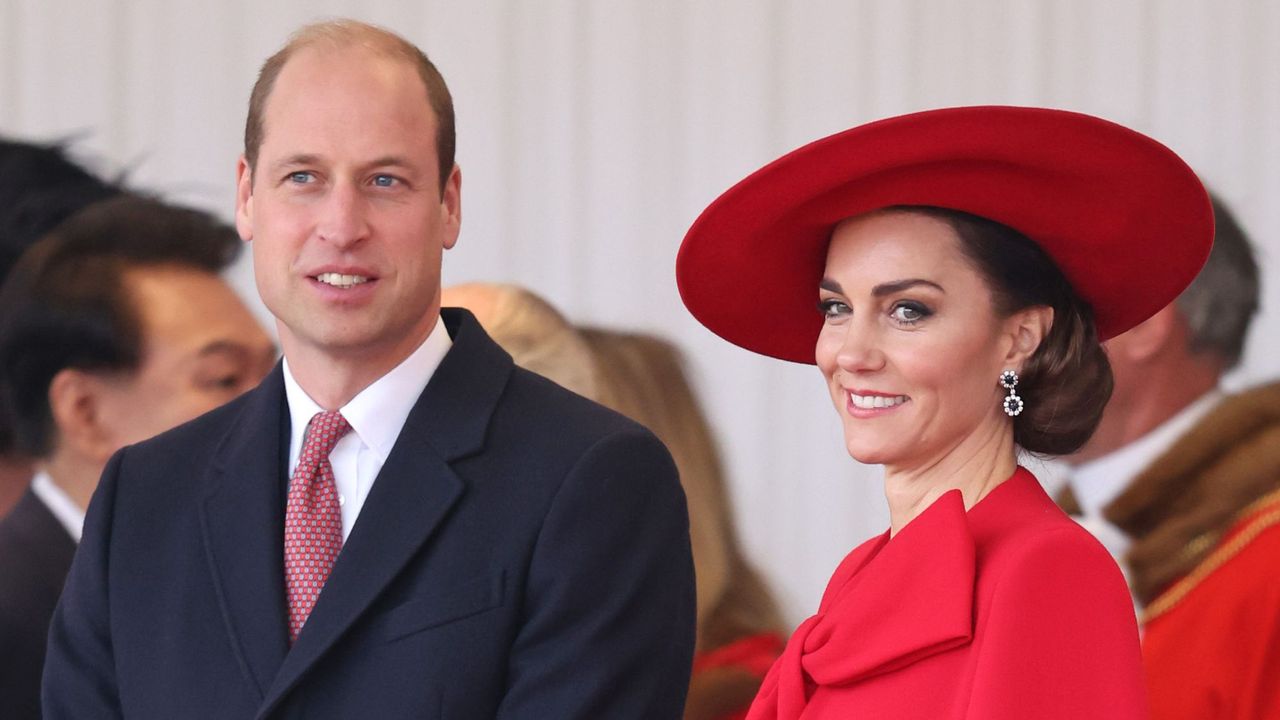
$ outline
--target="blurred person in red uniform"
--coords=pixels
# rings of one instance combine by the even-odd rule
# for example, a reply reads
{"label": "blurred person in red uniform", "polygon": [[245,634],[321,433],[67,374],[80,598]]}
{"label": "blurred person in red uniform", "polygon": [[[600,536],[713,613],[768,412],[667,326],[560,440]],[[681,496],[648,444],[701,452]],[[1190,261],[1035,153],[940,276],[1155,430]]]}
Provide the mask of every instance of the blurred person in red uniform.
{"label": "blurred person in red uniform", "polygon": [[744,717],[761,681],[782,648],[781,617],[764,581],[745,558],[737,538],[719,456],[711,432],[690,385],[678,350],[666,341],[648,335],[597,328],[576,328],[543,298],[520,286],[492,283],[469,283],[443,288],[442,304],[468,308],[494,340],[512,355],[514,362],[644,424],[668,447],[676,463],[688,504],[697,596],[697,637],[692,676],[684,716],[688,720],[736,720]]}
{"label": "blurred person in red uniform", "polygon": [[[70,159],[61,144],[40,144],[0,138],[0,282],[6,277],[20,255],[37,240],[64,219],[90,203],[117,195],[121,190],[113,184],[100,179]],[[14,452],[10,428],[0,413],[0,518],[9,512],[26,490],[33,472],[31,460]]]}
{"label": "blurred person in red uniform", "polygon": [[40,684],[48,627],[82,533],[85,512],[109,457],[122,446],[141,441],[227,402],[257,383],[275,362],[275,345],[220,274],[241,250],[235,230],[204,213],[142,198],[123,196],[93,204],[65,221],[21,257],[0,292],[0,386],[6,399],[4,410],[18,451],[35,459],[36,476],[13,510],[0,521],[0,695],[0,714],[10,720],[40,717]]}
{"label": "blurred person in red uniform", "polygon": [[804,146],[747,177],[715,200],[689,229],[676,264],[682,300],[699,321],[728,341],[765,355],[818,366],[842,426],[846,451],[858,462],[882,465],[891,528],[853,550],[835,571],[817,611],[795,631],[750,708],[748,720],[852,718],[1026,720],[1137,720],[1148,717],[1135,613],[1121,573],[1102,545],[1055,505],[1032,474],[1018,465],[1019,451],[1059,456],[1077,450],[1095,430],[1113,382],[1101,341],[1134,327],[1179,295],[1201,267],[1212,243],[1212,214],[1207,194],[1192,170],[1171,151],[1151,138],[1098,118],[1056,109],[986,106],[926,111],[869,123]]}
{"label": "blurred person in red uniform", "polygon": [[1215,243],[1206,265],[1187,290],[1151,318],[1106,344],[1117,385],[1094,437],[1071,459],[1073,472],[1059,501],[1102,540],[1126,571],[1134,598],[1141,610],[1144,661],[1154,718],[1163,720],[1280,718],[1280,383],[1226,395],[1220,386],[1222,375],[1238,365],[1259,300],[1260,272],[1247,236],[1226,205],[1215,198]]}

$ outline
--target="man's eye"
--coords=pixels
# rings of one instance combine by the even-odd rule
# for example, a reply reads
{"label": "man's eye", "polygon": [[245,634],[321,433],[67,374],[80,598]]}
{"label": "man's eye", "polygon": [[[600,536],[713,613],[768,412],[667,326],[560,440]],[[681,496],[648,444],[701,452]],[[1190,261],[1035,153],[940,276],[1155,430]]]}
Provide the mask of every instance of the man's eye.
{"label": "man's eye", "polygon": [[390,175],[376,175],[373,180],[374,185],[378,187],[392,187],[398,184],[399,180],[395,177]]}
{"label": "man's eye", "polygon": [[313,176],[310,172],[302,171],[298,171],[289,174],[287,179],[290,182],[297,184],[305,184],[310,182],[313,180]]}
{"label": "man's eye", "polygon": [[239,386],[241,382],[241,376],[234,374],[229,375],[215,376],[206,380],[206,385],[212,389],[223,390],[230,390]]}

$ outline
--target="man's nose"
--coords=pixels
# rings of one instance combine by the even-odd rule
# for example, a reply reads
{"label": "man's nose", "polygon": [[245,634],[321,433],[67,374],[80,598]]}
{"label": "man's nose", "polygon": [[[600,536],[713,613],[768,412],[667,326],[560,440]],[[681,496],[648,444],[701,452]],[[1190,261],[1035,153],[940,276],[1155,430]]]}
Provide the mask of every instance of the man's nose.
{"label": "man's nose", "polygon": [[317,231],[321,239],[326,242],[342,248],[348,247],[364,239],[368,232],[366,200],[353,183],[336,183],[326,197],[317,227]]}

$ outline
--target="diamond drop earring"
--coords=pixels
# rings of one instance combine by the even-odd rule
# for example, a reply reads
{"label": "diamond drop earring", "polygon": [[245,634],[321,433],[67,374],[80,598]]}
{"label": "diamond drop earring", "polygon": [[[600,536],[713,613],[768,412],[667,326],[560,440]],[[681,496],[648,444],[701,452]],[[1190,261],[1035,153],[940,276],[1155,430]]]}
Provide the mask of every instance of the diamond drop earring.
{"label": "diamond drop earring", "polygon": [[1015,388],[1019,381],[1017,373],[1013,370],[1007,368],[1000,376],[999,382],[1001,386],[1007,389],[1010,393],[1002,400],[1002,406],[1005,413],[1011,417],[1018,416],[1024,410],[1024,403],[1021,397],[1016,394]]}

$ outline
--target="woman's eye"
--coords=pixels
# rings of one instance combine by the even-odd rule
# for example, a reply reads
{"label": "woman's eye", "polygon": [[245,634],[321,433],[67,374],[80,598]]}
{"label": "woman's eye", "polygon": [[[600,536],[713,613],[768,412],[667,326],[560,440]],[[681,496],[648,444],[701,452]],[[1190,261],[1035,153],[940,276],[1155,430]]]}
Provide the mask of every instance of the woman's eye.
{"label": "woman's eye", "polygon": [[844,315],[850,313],[851,309],[847,304],[835,299],[824,299],[819,301],[818,306],[819,311],[825,316],[829,318]]}
{"label": "woman's eye", "polygon": [[892,307],[891,316],[895,321],[905,324],[912,324],[921,320],[932,314],[930,310],[924,306],[916,303],[900,303]]}

